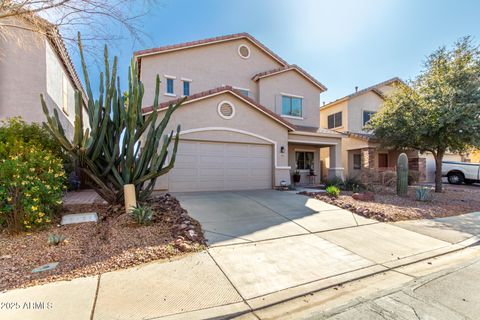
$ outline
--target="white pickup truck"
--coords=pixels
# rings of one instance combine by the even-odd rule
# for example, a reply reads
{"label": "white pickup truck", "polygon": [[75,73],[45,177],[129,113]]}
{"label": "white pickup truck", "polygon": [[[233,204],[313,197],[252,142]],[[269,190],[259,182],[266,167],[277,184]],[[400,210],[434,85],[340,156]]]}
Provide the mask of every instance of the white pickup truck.
{"label": "white pickup truck", "polygon": [[472,184],[480,181],[480,163],[457,162],[449,161],[442,161],[442,176],[447,177],[450,184],[463,184],[461,183]]}

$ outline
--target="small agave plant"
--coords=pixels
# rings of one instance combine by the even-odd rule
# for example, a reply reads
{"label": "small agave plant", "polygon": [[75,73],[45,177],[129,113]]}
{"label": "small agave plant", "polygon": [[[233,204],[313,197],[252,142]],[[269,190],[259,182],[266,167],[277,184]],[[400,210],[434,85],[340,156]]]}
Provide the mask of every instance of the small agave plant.
{"label": "small agave plant", "polygon": [[153,215],[153,212],[151,208],[146,206],[139,206],[135,208],[132,208],[130,215],[138,224],[142,224],[145,225],[150,223],[152,219]]}
{"label": "small agave plant", "polygon": [[65,237],[63,235],[51,234],[50,234],[48,238],[48,244],[51,245],[57,245],[61,243],[65,240]]}
{"label": "small agave plant", "polygon": [[426,187],[416,187],[415,190],[416,200],[425,202],[430,201],[432,200],[431,189],[432,188]]}

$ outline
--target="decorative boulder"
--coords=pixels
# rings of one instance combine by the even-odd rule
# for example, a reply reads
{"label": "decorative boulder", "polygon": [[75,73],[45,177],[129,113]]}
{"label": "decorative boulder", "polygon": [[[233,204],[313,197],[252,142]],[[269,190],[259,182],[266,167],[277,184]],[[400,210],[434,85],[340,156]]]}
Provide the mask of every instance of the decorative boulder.
{"label": "decorative boulder", "polygon": [[374,194],[371,192],[367,192],[363,193],[354,193],[352,196],[353,199],[360,201],[374,201]]}

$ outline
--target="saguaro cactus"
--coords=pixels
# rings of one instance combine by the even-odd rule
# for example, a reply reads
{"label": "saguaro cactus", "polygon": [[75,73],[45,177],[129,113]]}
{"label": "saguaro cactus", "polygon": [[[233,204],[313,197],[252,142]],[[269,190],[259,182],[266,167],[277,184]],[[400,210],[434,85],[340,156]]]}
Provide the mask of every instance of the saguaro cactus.
{"label": "saguaro cactus", "polygon": [[408,158],[406,154],[405,153],[401,153],[398,158],[397,163],[397,195],[400,196],[407,196],[408,188]]}
{"label": "saguaro cactus", "polygon": [[[167,173],[174,165],[179,138],[180,126],[177,127],[176,136],[172,130],[168,135],[163,134],[173,112],[180,106],[183,101],[170,105],[163,114],[163,118],[157,122],[158,113],[159,79],[157,74],[155,96],[153,104],[153,112],[146,116],[142,115],[142,102],[144,91],[144,86],[138,78],[138,64],[133,58],[129,70],[127,95],[123,95],[117,75],[117,57],[115,57],[111,69],[109,63],[108,50],[106,46],[104,52],[105,74],[100,72],[100,95],[98,99],[94,99],[90,84],[79,33],[78,40],[82,65],[88,99],[88,120],[91,128],[84,129],[82,121],[82,96],[80,91],[75,91],[75,128],[73,142],[67,139],[55,108],[54,116],[50,116],[43,95],[41,95],[42,106],[47,119],[47,127],[60,143],[64,149],[68,152],[77,160],[81,170],[91,181],[91,185],[109,204],[120,203],[124,200],[123,187],[127,184],[134,184],[138,200],[143,201],[151,194],[157,177]],[[170,158],[167,163],[167,154],[171,152]],[[142,135],[146,135],[146,139],[141,139]],[[172,142],[174,147],[169,148]]]}

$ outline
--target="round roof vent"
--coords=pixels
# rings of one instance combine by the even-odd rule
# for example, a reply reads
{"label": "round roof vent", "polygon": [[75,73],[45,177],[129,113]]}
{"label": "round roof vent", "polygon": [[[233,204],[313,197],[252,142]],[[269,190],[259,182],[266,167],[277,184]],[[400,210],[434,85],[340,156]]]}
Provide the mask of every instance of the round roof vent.
{"label": "round roof vent", "polygon": [[235,114],[235,108],[233,104],[231,102],[227,101],[223,101],[218,104],[218,109],[217,109],[219,116],[225,119],[232,119]]}
{"label": "round roof vent", "polygon": [[248,59],[250,56],[250,51],[249,47],[243,44],[238,47],[238,52],[241,57],[245,59]]}

